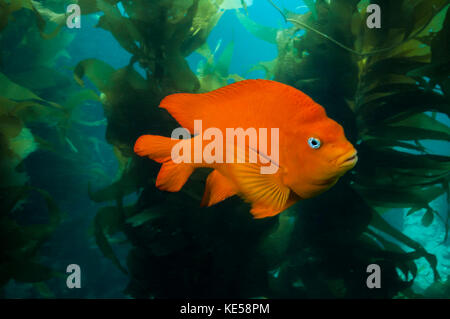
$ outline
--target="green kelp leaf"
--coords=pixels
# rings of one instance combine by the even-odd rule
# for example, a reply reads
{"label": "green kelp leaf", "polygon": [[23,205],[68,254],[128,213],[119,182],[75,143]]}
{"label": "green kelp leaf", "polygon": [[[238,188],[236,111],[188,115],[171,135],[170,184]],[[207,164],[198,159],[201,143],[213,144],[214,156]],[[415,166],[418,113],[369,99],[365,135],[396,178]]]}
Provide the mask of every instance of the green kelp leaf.
{"label": "green kelp leaf", "polygon": [[396,91],[392,88],[402,87],[399,85],[403,85],[407,88],[416,89],[417,81],[410,77],[399,74],[390,73],[386,73],[381,75],[376,72],[367,72],[366,79],[370,84],[365,86],[361,88],[361,93],[365,94],[371,94],[375,92],[384,92],[383,89],[389,92]]}
{"label": "green kelp leaf", "polygon": [[74,77],[77,82],[82,86],[84,86],[84,81],[81,79],[85,76],[101,91],[107,91],[111,86],[110,81],[115,69],[106,63],[97,59],[87,59],[78,63],[74,70]]}
{"label": "green kelp leaf", "polygon": [[450,169],[450,159],[446,156],[427,154],[413,154],[391,150],[380,150],[370,149],[365,145],[361,144],[358,148],[358,152],[361,153],[361,158],[365,158],[370,159],[370,163],[376,163],[377,168],[391,167],[405,169],[421,169],[440,170],[444,171]]}
{"label": "green kelp leaf", "polygon": [[[66,25],[66,20],[67,16],[66,13],[56,13],[49,9],[44,7],[42,3],[35,1],[30,1],[31,5],[31,9],[34,13],[36,17],[37,22],[37,26],[41,35],[45,39],[51,39],[58,35],[59,31]],[[52,24],[56,25],[50,33],[45,33],[48,25],[48,21]]]}
{"label": "green kelp leaf", "polygon": [[274,77],[277,64],[277,59],[273,59],[275,60],[267,61],[263,61],[258,63],[250,68],[246,73],[247,74],[253,71],[260,70],[266,71],[265,72],[265,79],[271,79]]}
{"label": "green kelp leaf", "polygon": [[434,219],[434,212],[432,210],[428,209],[422,217],[421,222],[423,226],[427,227],[431,225]]}
{"label": "green kelp leaf", "polygon": [[0,203],[0,216],[4,214],[10,213],[19,201],[23,199],[28,195],[29,191],[29,186],[22,186],[0,187],[1,200]]}
{"label": "green kelp leaf", "polygon": [[245,29],[256,37],[269,43],[276,44],[277,42],[276,40],[278,29],[261,25],[255,22],[246,15],[236,10],[235,13],[240,22],[244,27]]}
{"label": "green kelp leaf", "polygon": [[423,208],[419,207],[413,207],[409,209],[406,215],[407,216],[411,215],[412,214],[421,210]]}
{"label": "green kelp leaf", "polygon": [[5,98],[10,99],[17,101],[32,100],[43,100],[31,91],[17,84],[10,80],[7,76],[0,72],[0,95]]}
{"label": "green kelp leaf", "polygon": [[[385,74],[409,75],[409,73],[418,68],[428,65],[428,63],[420,62],[410,58],[401,57],[401,58],[396,57],[392,58],[384,59],[381,60],[373,61],[368,65],[368,69],[365,73],[372,75],[373,79],[376,80],[378,76],[382,76]],[[371,81],[368,81],[367,85],[371,85]]]}
{"label": "green kelp leaf", "polygon": [[106,126],[107,124],[107,120],[105,119],[100,119],[102,120],[93,121],[75,120],[73,121],[76,123],[80,125],[91,127]]}
{"label": "green kelp leaf", "polygon": [[365,134],[375,137],[380,138],[386,138],[394,140],[414,140],[429,139],[450,141],[450,134],[433,130],[418,128],[420,127],[398,126],[378,126],[370,129]]}
{"label": "green kelp leaf", "polygon": [[363,169],[357,169],[357,174],[352,179],[359,184],[358,185],[366,187],[375,187],[391,189],[396,188],[422,187],[431,186],[438,184],[445,180],[449,174],[443,170],[417,169],[412,170],[397,168],[384,168],[380,169],[376,168],[371,170],[368,166]]}
{"label": "green kelp leaf", "polygon": [[407,116],[409,116],[429,111],[435,111],[444,113],[450,116],[450,111],[446,99],[441,95],[431,92],[427,92],[420,90],[416,90],[412,91],[388,95],[373,102],[362,105],[357,108],[358,119],[364,121],[365,125],[377,125],[381,122],[388,123],[397,120],[400,116],[402,120]]}
{"label": "green kelp leaf", "polygon": [[[415,241],[407,236],[391,225],[381,216],[378,213],[374,212],[372,214],[372,219],[370,225],[394,238],[400,242],[416,250],[416,252],[426,258],[435,272],[436,270],[436,257],[426,252],[426,251],[421,244]],[[380,237],[375,234],[371,233],[376,237]],[[372,210],[369,206],[368,209]]]}
{"label": "green kelp leaf", "polygon": [[318,16],[317,13],[315,0],[305,0],[303,1],[311,12],[315,20],[317,20]]}
{"label": "green kelp leaf", "polygon": [[55,299],[56,297],[55,293],[43,282],[37,282],[33,284],[34,288],[38,291],[39,295],[44,298],[50,298]]}
{"label": "green kelp leaf", "polygon": [[[183,14],[178,14],[178,19],[172,17],[172,19],[168,19],[167,24],[169,30],[165,30],[170,40],[167,44],[172,48],[168,49],[173,53],[173,51],[178,51],[183,56],[189,55],[195,49],[191,45],[187,45],[188,40],[192,40],[192,35],[199,30],[193,30],[194,20],[198,11],[200,0],[193,0],[191,5],[180,12]],[[189,48],[182,49],[185,45]],[[183,6],[187,3],[183,1]]]}
{"label": "green kelp leaf", "polygon": [[[83,14],[89,14],[101,11],[97,3],[97,1],[91,0],[76,0],[75,2],[80,6],[82,15]],[[112,5],[113,5],[119,2],[121,0],[106,0],[106,2]]]}
{"label": "green kelp leaf", "polygon": [[235,44],[234,46],[234,41],[230,41],[225,48],[223,52],[217,61],[216,66],[216,71],[223,77],[227,77],[229,73],[229,68],[232,60]]}
{"label": "green kelp leaf", "polygon": [[1,115],[0,118],[0,133],[9,139],[12,139],[20,134],[23,128],[23,123],[18,117],[14,116]]}
{"label": "green kelp leaf", "polygon": [[[392,260],[397,268],[402,272],[406,279],[401,279],[411,286],[417,274],[417,267],[413,260],[422,257],[421,253],[414,252],[413,254],[405,252],[400,246],[378,234],[370,230],[369,229],[369,233],[379,241],[383,246],[383,251],[379,253],[386,258]],[[410,273],[412,276],[411,280],[408,280]]]}
{"label": "green kelp leaf", "polygon": [[405,126],[419,128],[428,130],[432,131],[441,132],[446,134],[450,134],[450,127],[426,114],[418,114],[409,117],[403,120],[391,124],[394,125]]}
{"label": "green kelp leaf", "polygon": [[[101,100],[98,94],[92,90],[88,89],[81,89],[83,90],[78,90],[69,96],[64,103],[64,104],[68,109],[72,110],[81,105],[85,102],[88,101],[92,101],[101,102]],[[95,124],[91,126],[98,126]],[[83,120],[77,120],[80,122]],[[90,125],[86,124],[84,124],[88,126]]]}
{"label": "green kelp leaf", "polygon": [[11,80],[15,82],[15,83],[33,91],[38,92],[42,90],[57,90],[62,88],[62,87],[70,85],[71,79],[68,77],[62,74],[53,68],[43,65],[39,65],[31,69],[26,70],[17,72],[9,76]]}
{"label": "green kelp leaf", "polygon": [[211,31],[217,23],[225,11],[219,10],[217,4],[211,1],[206,1],[202,0],[204,1],[199,1],[198,8],[195,12],[195,15],[192,20],[192,24],[189,30],[189,35],[186,39],[185,37],[181,47],[181,51],[182,55],[186,57],[203,45]]}
{"label": "green kelp leaf", "polygon": [[89,184],[88,191],[90,199],[96,202],[102,202],[116,200],[120,200],[122,197],[138,191],[140,185],[144,185],[147,183],[146,176],[147,172],[141,170],[143,169],[142,164],[147,165],[149,164],[146,162],[139,162],[139,164],[135,164],[137,163],[132,161],[130,166],[123,170],[118,180],[106,187],[100,190],[96,191],[92,191],[91,187]]}
{"label": "green kelp leaf", "polygon": [[431,187],[424,189],[421,187],[414,187],[401,189],[397,188],[377,187],[364,187],[353,185],[354,189],[364,198],[374,206],[396,208],[419,207],[424,208],[428,208],[428,203],[445,193],[442,187]]}
{"label": "green kelp leaf", "polygon": [[38,192],[44,199],[46,203],[48,214],[48,223],[44,224],[37,224],[22,226],[24,236],[25,236],[31,240],[36,240],[38,245],[42,244],[44,240],[50,237],[60,224],[63,219],[65,215],[60,209],[56,202],[50,194],[45,190],[33,187],[32,189]]}
{"label": "green kelp leaf", "polygon": [[132,227],[138,227],[144,224],[145,223],[152,221],[159,218],[165,214],[165,212],[164,205],[160,207],[158,206],[154,206],[141,212],[126,219],[126,223],[130,223]]}
{"label": "green kelp leaf", "polygon": [[63,213],[60,211],[59,207],[56,203],[56,202],[50,194],[46,191],[42,189],[35,188],[35,190],[41,194],[44,198],[46,203],[49,215],[49,226],[53,229],[57,228],[56,227],[61,221],[63,217]]}
{"label": "green kelp leaf", "polygon": [[31,1],[29,0],[0,0],[0,31],[1,31],[5,28],[8,23],[9,18],[11,14],[22,9],[23,8],[31,9]]}
{"label": "green kelp leaf", "polygon": [[371,137],[363,136],[363,140],[365,145],[369,146],[371,148],[384,150],[382,149],[390,149],[400,147],[413,150],[416,151],[425,152],[425,148],[423,146],[409,143],[396,140],[379,138],[375,138]]}
{"label": "green kelp leaf", "polygon": [[0,106],[8,108],[8,113],[9,113],[18,117],[25,122],[35,121],[48,123],[52,125],[68,118],[70,113],[62,106],[56,103],[42,99],[30,90],[15,83],[5,76],[4,74],[0,73]]}
{"label": "green kelp leaf", "polygon": [[448,63],[450,55],[450,9],[448,9],[445,18],[444,24],[442,30],[433,38],[431,42],[432,54],[432,61],[434,64],[447,63],[446,73],[448,76]]}
{"label": "green kelp leaf", "polygon": [[[417,6],[414,8],[413,17],[414,21],[410,28],[408,35],[416,32],[428,25],[432,22],[432,18],[435,16],[448,5],[448,0],[428,0],[419,2]],[[423,31],[428,31],[427,29]]]}
{"label": "green kelp leaf", "polygon": [[114,252],[114,251],[109,242],[103,231],[101,221],[99,216],[97,215],[94,220],[94,233],[96,241],[96,243],[100,250],[106,258],[110,259],[123,273],[128,274],[127,270],[123,267]]}
{"label": "green kelp leaf", "polygon": [[[205,43],[197,49],[196,52],[206,59],[208,61],[212,61],[214,55],[208,43]],[[220,46],[222,40],[219,40],[218,46]],[[216,48],[215,52],[217,50]]]}

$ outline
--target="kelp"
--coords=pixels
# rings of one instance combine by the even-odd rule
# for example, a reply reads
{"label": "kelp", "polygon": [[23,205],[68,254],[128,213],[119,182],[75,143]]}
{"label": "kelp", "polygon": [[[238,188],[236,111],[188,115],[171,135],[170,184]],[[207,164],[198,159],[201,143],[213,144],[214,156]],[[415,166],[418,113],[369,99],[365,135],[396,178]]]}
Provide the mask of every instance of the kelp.
{"label": "kelp", "polygon": [[[52,197],[46,191],[39,189],[34,189],[28,186],[11,186],[9,187],[1,187],[0,191],[1,197],[1,201],[0,232],[1,236],[0,241],[2,247],[1,251],[0,274],[0,286],[4,285],[9,281],[13,279],[18,282],[32,283],[41,282],[61,274],[40,263],[37,253],[44,242],[48,240],[60,223],[62,214]],[[15,209],[17,204],[27,196],[30,191],[35,191],[45,199],[49,216],[47,224],[20,225],[16,223],[10,214]]]}
{"label": "kelp", "polygon": [[[87,59],[74,66],[72,80],[56,70],[54,60],[67,54],[63,48],[73,37],[58,31],[66,14],[59,11],[62,2],[0,1],[0,23],[2,54],[0,80],[0,151],[2,155],[2,186],[2,246],[0,286],[12,278],[18,281],[37,282],[36,287],[46,296],[52,296],[42,283],[56,273],[39,263],[38,249],[58,226],[61,215],[49,194],[26,185],[26,173],[19,171],[25,158],[40,147],[76,169],[65,173],[87,176],[94,180],[86,190],[86,196],[96,203],[106,203],[93,220],[91,234],[103,255],[131,278],[126,292],[135,298],[171,297],[366,298],[418,297],[410,289],[420,271],[413,261],[424,256],[431,266],[435,279],[439,278],[436,257],[386,222],[380,212],[399,207],[412,215],[423,211],[422,224],[427,227],[436,218],[448,225],[448,216],[442,216],[429,203],[448,192],[449,156],[429,151],[426,140],[449,142],[449,128],[435,116],[449,116],[449,16],[447,3],[441,0],[377,1],[382,9],[382,29],[368,29],[365,23],[368,1],[320,0],[305,2],[310,12],[298,14],[277,8],[291,26],[285,30],[259,26],[240,10],[235,15],[250,33],[278,47],[278,58],[261,63],[249,70],[264,69],[267,77],[294,86],[308,94],[325,107],[329,115],[343,125],[350,140],[356,145],[360,159],[358,165],[327,193],[298,204],[274,219],[254,220],[248,213],[249,206],[235,197],[209,208],[198,207],[209,170],[197,170],[179,193],[168,193],[157,190],[153,184],[160,165],[134,155],[133,144],[141,134],[169,135],[178,124],[157,104],[168,94],[179,92],[206,92],[243,78],[228,72],[235,48],[233,40],[227,43],[221,55],[206,43],[207,37],[225,10],[243,5],[225,1],[199,0],[121,1],[122,11],[117,0],[77,1],[84,14],[101,13],[96,26],[109,32],[131,56],[128,66],[117,69],[98,59]],[[50,216],[46,225],[19,225],[11,215],[30,192],[38,192],[45,198]],[[79,134],[78,126],[91,127],[107,124],[105,140],[111,145],[119,164],[115,178],[104,172],[103,163],[92,163],[86,159],[87,154],[100,156],[102,141]],[[101,102],[106,120],[87,120],[73,115],[76,108],[87,101]],[[371,262],[382,266],[382,289],[366,289],[367,267]],[[33,123],[42,123],[58,132],[59,143],[41,138]],[[125,262],[116,255],[117,242],[123,242],[123,234],[132,247]],[[190,69],[186,59],[194,51],[205,58],[194,71]],[[435,283],[427,294],[434,295],[433,289],[445,291],[447,283]],[[139,198],[130,205],[133,193]],[[32,52],[29,59],[24,59],[25,52]]]}
{"label": "kelp", "polygon": [[[431,154],[423,144],[423,140],[449,141],[449,128],[428,112],[448,113],[448,51],[440,49],[448,38],[448,18],[444,1],[416,1],[412,7],[404,0],[391,7],[387,1],[379,1],[383,12],[383,29],[370,31],[365,25],[367,1],[342,1],[338,0],[307,2],[311,12],[301,15],[278,9],[293,26],[287,29],[277,30],[259,26],[242,13],[237,13],[239,20],[254,35],[278,45],[278,59],[253,67],[266,69],[266,76],[297,87],[325,106],[329,114],[343,124],[349,137],[357,147],[360,158],[359,165],[332,189],[316,198],[302,202],[275,218],[255,222],[246,212],[248,206],[234,198],[207,209],[197,207],[207,170],[196,172],[180,193],[163,193],[153,187],[158,165],[132,156],[132,148],[136,136],[146,133],[168,135],[176,123],[164,112],[155,108],[165,95],[176,92],[202,92],[212,90],[240,77],[227,74],[234,44],[229,42],[221,56],[217,56],[219,45],[213,51],[205,42],[206,36],[220,16],[213,4],[202,1],[185,2],[171,1],[149,4],[129,0],[123,3],[127,15],[120,15],[112,3],[103,7],[104,17],[99,26],[110,31],[122,46],[133,55],[129,66],[117,71],[99,61],[83,61],[75,68],[75,77],[81,85],[85,76],[98,88],[108,122],[107,139],[115,148],[122,164],[117,181],[105,188],[89,192],[94,202],[115,201],[118,205],[99,212],[97,241],[105,255],[123,270],[123,266],[113,254],[113,246],[107,235],[111,229],[124,233],[133,246],[128,256],[127,265],[130,281],[126,292],[135,297],[229,296],[248,297],[324,297],[333,298],[418,296],[410,291],[418,270],[413,261],[425,256],[438,280],[437,259],[417,243],[387,223],[379,213],[390,208],[405,208],[411,213],[426,210],[422,223],[428,226],[436,215],[446,222],[429,204],[434,199],[448,192],[448,156]],[[368,290],[366,286],[366,266],[372,263],[380,264],[383,272],[383,289]],[[195,50],[204,57],[195,74],[189,70],[184,58]],[[124,210],[121,198],[136,191],[140,197],[135,204]],[[132,68],[137,62],[147,75],[143,77]],[[123,27],[114,27],[107,21],[113,21]],[[434,89],[437,85],[442,88],[442,93]],[[404,244],[414,251],[405,251]],[[151,16],[142,16],[151,10]],[[297,35],[302,28],[306,33]]]}
{"label": "kelp", "polygon": [[[308,13],[299,15],[276,8],[293,27],[284,31],[285,36],[279,36],[278,47],[280,51],[275,79],[291,84],[311,95],[333,115],[339,110],[350,109],[354,115],[343,119],[343,123],[357,144],[359,163],[347,180],[367,204],[357,209],[407,208],[412,213],[425,209],[426,213],[422,220],[423,225],[430,225],[436,212],[428,205],[431,201],[447,192],[449,180],[449,156],[430,153],[422,144],[422,140],[449,141],[449,127],[431,116],[426,112],[438,112],[449,116],[448,93],[432,90],[436,85],[443,86],[449,74],[449,56],[441,48],[447,46],[449,17],[447,1],[416,1],[413,6],[407,1],[397,1],[395,6],[387,1],[378,1],[383,15],[381,29],[369,29],[366,25],[366,7],[370,2],[316,1],[317,19]],[[412,243],[402,236],[398,240],[415,249],[417,254],[412,254],[411,260],[425,255],[438,279],[435,260],[419,245]],[[388,224],[371,222],[377,228],[389,234]],[[306,29],[306,34],[298,38],[288,37],[300,29]],[[380,218],[375,211],[371,209],[371,215]],[[314,86],[309,85],[308,79],[314,79]],[[331,93],[334,101],[326,99]],[[298,50],[292,55],[293,47]]]}
{"label": "kelp", "polygon": [[[54,194],[33,184],[30,177],[36,174],[26,164],[30,155],[38,151],[45,154],[47,160],[53,156],[69,165],[83,158],[79,153],[76,157],[66,156],[66,147],[77,149],[69,137],[72,111],[86,101],[96,98],[86,91],[80,91],[70,79],[55,67],[58,59],[68,57],[65,48],[73,39],[73,35],[60,33],[60,28],[65,25],[66,13],[57,13],[49,2],[43,3],[26,0],[0,1],[0,43],[1,51],[0,62],[0,177],[1,229],[0,288],[12,280],[25,283],[33,283],[38,293],[45,298],[53,295],[50,288],[45,285],[45,281],[62,275],[42,262],[41,247],[48,242],[61,223],[63,215],[59,208],[59,203],[51,196]],[[27,216],[27,219],[39,218],[39,223],[19,221],[18,216]],[[42,206],[34,200],[41,197],[46,206]],[[34,206],[30,215],[30,203]],[[61,10],[60,2],[55,7]],[[77,175],[76,169],[72,174]],[[47,210],[48,217],[44,216]]]}
{"label": "kelp", "polygon": [[205,59],[205,60],[200,61],[197,70],[197,76],[200,82],[200,87],[199,92],[208,92],[217,89],[226,85],[231,81],[238,81],[244,79],[236,74],[229,74],[229,68],[234,51],[234,41],[230,41],[226,46],[219,57],[217,53],[222,43],[220,39],[214,51],[212,52],[208,44],[205,43],[202,47],[198,49],[198,53],[202,55]]}

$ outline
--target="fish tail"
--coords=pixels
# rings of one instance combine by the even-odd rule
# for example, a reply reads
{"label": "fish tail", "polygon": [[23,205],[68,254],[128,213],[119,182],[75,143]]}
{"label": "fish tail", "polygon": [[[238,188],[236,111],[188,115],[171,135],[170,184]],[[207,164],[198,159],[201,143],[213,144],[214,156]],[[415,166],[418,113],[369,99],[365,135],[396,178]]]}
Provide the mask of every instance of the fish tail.
{"label": "fish tail", "polygon": [[163,164],[158,174],[156,181],[156,187],[165,191],[176,192],[180,190],[194,170],[195,169],[193,165],[189,163],[176,163],[172,161],[171,156],[172,147],[180,141],[169,138],[153,135],[142,135],[136,142],[134,148],[135,153],[140,156],[146,156],[155,161]]}
{"label": "fish tail", "polygon": [[172,147],[179,141],[175,140],[166,137],[154,135],[144,135],[139,137],[134,146],[134,151],[137,155],[142,156],[146,156],[155,161],[161,163],[168,162],[166,161],[170,160]]}

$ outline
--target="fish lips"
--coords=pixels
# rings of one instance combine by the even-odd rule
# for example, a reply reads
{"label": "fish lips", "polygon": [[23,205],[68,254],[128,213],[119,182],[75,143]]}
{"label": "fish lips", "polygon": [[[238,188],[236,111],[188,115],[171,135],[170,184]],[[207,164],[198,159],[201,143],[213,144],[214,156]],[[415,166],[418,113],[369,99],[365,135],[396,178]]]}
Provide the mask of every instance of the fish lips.
{"label": "fish lips", "polygon": [[342,156],[338,162],[340,168],[351,168],[355,166],[358,160],[357,152],[356,150],[352,150],[352,151],[347,153],[343,156]]}

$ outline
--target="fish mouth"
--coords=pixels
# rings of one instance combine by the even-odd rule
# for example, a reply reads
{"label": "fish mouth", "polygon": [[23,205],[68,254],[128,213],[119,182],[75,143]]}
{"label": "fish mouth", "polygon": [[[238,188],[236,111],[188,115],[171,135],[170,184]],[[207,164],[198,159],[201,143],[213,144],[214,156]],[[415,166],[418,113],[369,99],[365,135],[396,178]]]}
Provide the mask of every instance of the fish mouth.
{"label": "fish mouth", "polygon": [[357,152],[356,150],[352,150],[351,152],[346,154],[342,157],[343,159],[344,160],[340,163],[339,167],[343,168],[356,166],[355,165],[358,160]]}

